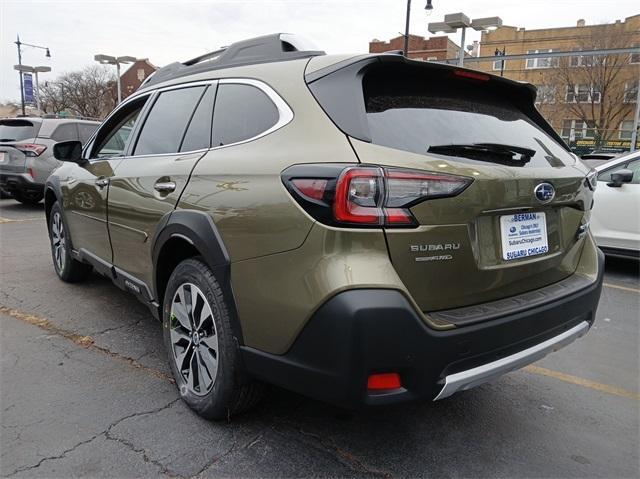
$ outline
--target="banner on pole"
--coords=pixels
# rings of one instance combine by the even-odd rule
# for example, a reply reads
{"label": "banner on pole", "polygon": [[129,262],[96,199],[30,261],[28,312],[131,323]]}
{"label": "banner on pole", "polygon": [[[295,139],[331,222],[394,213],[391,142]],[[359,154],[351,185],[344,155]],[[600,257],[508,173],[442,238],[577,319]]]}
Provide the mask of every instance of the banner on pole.
{"label": "banner on pole", "polygon": [[30,73],[23,73],[24,97],[26,103],[31,104],[35,104],[34,88],[33,83],[33,75]]}

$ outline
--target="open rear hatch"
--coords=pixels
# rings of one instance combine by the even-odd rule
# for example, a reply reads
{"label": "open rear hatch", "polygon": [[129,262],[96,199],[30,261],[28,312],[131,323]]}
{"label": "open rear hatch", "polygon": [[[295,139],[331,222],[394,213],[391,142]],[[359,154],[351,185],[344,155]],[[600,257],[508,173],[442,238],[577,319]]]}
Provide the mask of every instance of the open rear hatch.
{"label": "open rear hatch", "polygon": [[317,71],[307,77],[311,91],[333,121],[347,134],[361,163],[384,166],[387,171],[406,171],[428,172],[441,178],[467,178],[470,184],[449,194],[433,195],[428,192],[435,186],[427,179],[412,186],[424,192],[421,198],[411,197],[406,207],[414,218],[413,227],[384,227],[392,263],[419,307],[426,312],[445,310],[492,301],[516,295],[558,282],[572,274],[577,266],[591,206],[593,184],[587,180],[588,169],[578,161],[534,107],[535,89],[531,86],[480,73],[447,66],[411,61],[392,55],[383,55]]}

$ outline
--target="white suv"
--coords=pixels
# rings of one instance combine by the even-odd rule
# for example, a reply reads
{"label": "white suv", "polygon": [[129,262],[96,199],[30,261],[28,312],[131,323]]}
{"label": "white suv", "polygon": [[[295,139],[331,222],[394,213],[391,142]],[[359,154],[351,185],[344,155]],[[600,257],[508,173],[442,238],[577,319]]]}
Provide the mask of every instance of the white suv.
{"label": "white suv", "polygon": [[598,173],[598,186],[594,195],[594,206],[590,223],[592,232],[599,246],[607,255],[640,258],[640,152],[634,152],[614,160],[609,161],[595,168]]}

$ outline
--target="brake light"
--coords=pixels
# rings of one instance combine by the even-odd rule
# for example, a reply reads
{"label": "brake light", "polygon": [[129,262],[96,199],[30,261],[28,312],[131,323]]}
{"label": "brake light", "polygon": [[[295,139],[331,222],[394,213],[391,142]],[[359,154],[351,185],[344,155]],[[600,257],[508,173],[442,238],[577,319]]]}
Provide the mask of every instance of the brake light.
{"label": "brake light", "polygon": [[425,200],[458,195],[471,183],[473,179],[451,175],[395,168],[386,168],[375,166],[353,166],[345,168],[337,165],[296,165],[283,172],[283,182],[305,210],[317,219],[327,224],[341,226],[386,227],[414,227],[418,225],[409,208]]}
{"label": "brake light", "polygon": [[335,200],[333,206],[334,217],[339,222],[374,225],[383,223],[383,210],[378,206],[383,198],[383,190],[381,180],[381,170],[377,168],[352,168],[344,171],[337,182]]}
{"label": "brake light", "polygon": [[22,152],[27,156],[32,157],[36,157],[41,155],[47,148],[45,145],[37,144],[25,143],[20,144],[15,144],[15,148]]}
{"label": "brake light", "polygon": [[460,77],[482,81],[490,81],[490,76],[480,73],[464,70],[454,70],[453,75]]}

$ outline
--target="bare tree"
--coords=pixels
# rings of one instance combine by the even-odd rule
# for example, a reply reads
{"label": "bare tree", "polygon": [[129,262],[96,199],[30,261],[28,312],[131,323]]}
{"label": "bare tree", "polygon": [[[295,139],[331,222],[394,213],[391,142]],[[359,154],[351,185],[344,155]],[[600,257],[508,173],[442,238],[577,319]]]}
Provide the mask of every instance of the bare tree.
{"label": "bare tree", "polygon": [[[576,56],[560,58],[549,80],[554,84],[558,102],[566,104],[568,110],[578,119],[586,123],[589,129],[593,129],[597,140],[609,140],[616,131],[620,122],[632,108],[631,104],[625,101],[625,83],[637,79],[637,74],[626,68],[629,63],[629,55],[581,55],[576,51]],[[624,34],[620,25],[611,24],[595,31],[592,35],[581,40],[578,50],[590,50],[619,48],[628,46],[628,39]]]}
{"label": "bare tree", "polygon": [[74,114],[81,116],[93,118],[102,118],[114,108],[115,104],[112,91],[115,80],[114,76],[107,68],[95,65],[86,67],[81,70],[63,74],[54,81],[49,82],[40,88],[40,99],[44,113],[59,113],[63,111],[69,111]]}
{"label": "bare tree", "polygon": [[60,88],[60,84],[56,81],[49,81],[39,86],[39,90],[38,95],[39,95],[40,107],[43,113],[48,114],[57,114],[69,109],[69,103],[63,94],[63,90]]}

